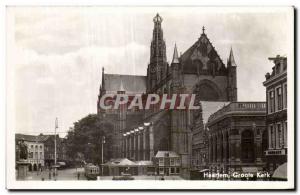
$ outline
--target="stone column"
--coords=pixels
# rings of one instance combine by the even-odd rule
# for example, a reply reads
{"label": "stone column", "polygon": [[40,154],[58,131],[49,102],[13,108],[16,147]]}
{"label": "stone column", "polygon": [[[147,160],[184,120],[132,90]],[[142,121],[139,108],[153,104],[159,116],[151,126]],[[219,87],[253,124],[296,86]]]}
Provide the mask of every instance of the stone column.
{"label": "stone column", "polygon": [[146,160],[147,154],[146,156],[147,151],[146,144],[147,140],[145,139],[147,139],[146,134],[148,126],[147,128],[146,126],[143,132],[143,160]]}
{"label": "stone column", "polygon": [[152,157],[154,157],[154,138],[153,125],[151,124],[149,128],[149,154],[150,152],[149,160],[152,160]]}
{"label": "stone column", "polygon": [[212,156],[211,151],[211,143],[212,145],[211,140],[211,136],[209,136],[208,145],[208,162],[211,163],[211,156],[212,158],[211,154]]}
{"label": "stone column", "polygon": [[217,148],[217,161],[219,164],[220,160],[220,156],[221,158],[220,152],[221,154],[220,145],[220,135],[219,132],[216,136],[217,141],[216,139],[217,144],[216,142]]}
{"label": "stone column", "polygon": [[223,162],[226,163],[227,161],[227,142],[226,137],[227,135],[226,131],[224,131],[222,132],[223,138]]}
{"label": "stone column", "polygon": [[124,143],[123,149],[124,151],[124,156],[122,157],[126,158],[127,156],[127,136],[125,136],[123,137]]}
{"label": "stone column", "polygon": [[214,164],[216,161],[216,139],[214,138],[216,138],[214,134],[213,133],[212,140],[213,144],[212,145],[212,150],[213,158],[212,159]]}
{"label": "stone column", "polygon": [[128,143],[129,141],[128,148],[128,159],[132,158],[131,157],[131,146],[132,148],[131,144],[132,146],[131,137],[133,135],[129,134],[128,137]]}
{"label": "stone column", "polygon": [[137,137],[138,141],[137,148],[137,158],[138,160],[142,160],[141,153],[141,131],[142,131],[141,129],[138,133]]}
{"label": "stone column", "polygon": [[132,133],[132,152],[131,156],[134,161],[135,158],[135,133]]}

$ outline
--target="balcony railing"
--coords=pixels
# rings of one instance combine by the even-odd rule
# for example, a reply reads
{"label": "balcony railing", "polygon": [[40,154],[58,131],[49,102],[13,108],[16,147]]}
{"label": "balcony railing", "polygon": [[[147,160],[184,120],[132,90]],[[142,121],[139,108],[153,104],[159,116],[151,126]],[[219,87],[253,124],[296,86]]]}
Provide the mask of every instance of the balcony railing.
{"label": "balcony railing", "polygon": [[208,120],[209,122],[224,115],[229,112],[238,112],[243,111],[252,112],[250,111],[266,112],[266,103],[264,102],[233,102],[225,106],[216,112],[211,115]]}

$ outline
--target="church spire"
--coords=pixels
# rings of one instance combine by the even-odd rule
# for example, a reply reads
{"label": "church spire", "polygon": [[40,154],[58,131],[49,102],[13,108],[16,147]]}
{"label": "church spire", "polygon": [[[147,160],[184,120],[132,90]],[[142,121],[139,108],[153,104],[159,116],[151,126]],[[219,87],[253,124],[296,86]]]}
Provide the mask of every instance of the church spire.
{"label": "church spire", "polygon": [[172,63],[179,63],[178,53],[176,43],[175,44],[174,50]]}
{"label": "church spire", "polygon": [[102,84],[102,89],[105,90],[105,84],[104,71],[104,67],[102,67],[102,81],[101,86]]}
{"label": "church spire", "polygon": [[230,52],[230,53],[228,61],[228,65],[231,66],[237,66],[235,62],[234,56],[233,53],[232,46]]}
{"label": "church spire", "polygon": [[122,80],[121,80],[120,84],[119,91],[125,91]]}

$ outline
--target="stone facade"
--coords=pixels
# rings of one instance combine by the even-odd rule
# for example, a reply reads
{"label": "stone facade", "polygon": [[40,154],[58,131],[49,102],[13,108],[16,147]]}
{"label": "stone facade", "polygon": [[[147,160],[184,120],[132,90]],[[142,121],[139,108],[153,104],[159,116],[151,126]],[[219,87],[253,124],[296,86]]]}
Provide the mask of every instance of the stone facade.
{"label": "stone facade", "polygon": [[209,163],[208,163],[210,171],[214,173],[226,173],[241,172],[248,167],[253,167],[257,171],[263,171],[265,166],[264,158],[265,160],[264,152],[267,146],[265,145],[267,136],[267,131],[265,126],[266,102],[232,102],[216,112],[209,117],[207,125],[209,136],[209,145],[208,149],[209,153]]}
{"label": "stone facade", "polygon": [[285,57],[277,56],[273,58],[268,58],[275,64],[271,73],[266,73],[266,81],[263,83],[266,88],[267,110],[267,116],[266,123],[268,130],[268,149],[265,151],[267,159],[267,167],[269,172],[273,173],[276,168],[283,163],[287,162],[287,137],[288,133],[287,120],[287,58]]}
{"label": "stone facade", "polygon": [[28,155],[27,162],[30,163],[29,166],[29,171],[36,171],[43,167],[44,167],[45,163],[44,158],[44,143],[40,140],[39,136],[35,136],[22,134],[16,134],[15,138],[16,140],[16,160],[18,161],[19,152],[18,143],[21,141],[19,140],[24,140],[24,142],[27,146],[28,151]]}
{"label": "stone facade", "polygon": [[[204,27],[200,37],[189,49],[179,56],[176,45],[175,46],[172,61],[170,65],[167,61],[166,50],[166,44],[163,36],[162,23],[163,19],[157,14],[153,20],[154,24],[153,35],[150,48],[150,62],[148,65],[146,76],[130,75],[117,75],[105,74],[103,68],[102,77],[102,83],[100,88],[97,107],[98,113],[103,119],[113,124],[115,134],[113,148],[114,148],[113,157],[126,157],[136,160],[151,160],[155,155],[157,151],[170,151],[175,152],[181,157],[181,168],[180,172],[184,177],[188,178],[191,164],[190,160],[192,153],[192,137],[197,135],[199,139],[204,139],[202,129],[201,118],[197,117],[201,111],[179,110],[160,110],[156,108],[152,108],[149,110],[144,110],[121,108],[117,110],[101,110],[99,105],[100,99],[104,94],[115,94],[122,93],[130,95],[159,94],[196,94],[196,103],[202,100],[207,101],[237,101],[236,64],[231,50],[226,66],[222,61],[205,33]],[[194,150],[200,150],[196,146]]]}

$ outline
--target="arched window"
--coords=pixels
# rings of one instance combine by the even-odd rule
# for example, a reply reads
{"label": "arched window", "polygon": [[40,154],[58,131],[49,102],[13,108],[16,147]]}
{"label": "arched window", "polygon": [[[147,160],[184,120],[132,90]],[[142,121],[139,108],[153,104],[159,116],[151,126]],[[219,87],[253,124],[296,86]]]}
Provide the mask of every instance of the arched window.
{"label": "arched window", "polygon": [[196,85],[194,88],[193,93],[196,94],[196,100],[207,101],[219,101],[221,93],[219,89],[216,84],[210,81],[206,80],[203,80],[199,82],[201,83],[196,84]]}
{"label": "arched window", "polygon": [[254,139],[253,132],[250,130],[246,130],[242,132],[241,139],[241,158],[242,162],[254,162]]}

